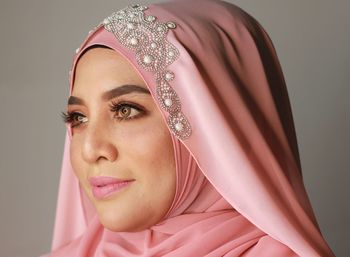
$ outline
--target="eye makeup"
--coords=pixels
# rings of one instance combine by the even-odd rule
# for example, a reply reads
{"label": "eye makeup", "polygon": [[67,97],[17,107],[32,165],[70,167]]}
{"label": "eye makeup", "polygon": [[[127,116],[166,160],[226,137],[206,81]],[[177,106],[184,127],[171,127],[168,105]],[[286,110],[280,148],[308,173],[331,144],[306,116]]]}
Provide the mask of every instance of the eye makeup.
{"label": "eye makeup", "polygon": [[64,123],[69,124],[71,128],[78,126],[81,124],[85,122],[87,122],[87,117],[86,117],[82,114],[78,112],[72,112],[66,111],[68,112],[61,112],[61,116],[64,122]]}
{"label": "eye makeup", "polygon": [[[129,120],[138,118],[146,113],[146,111],[139,105],[134,103],[121,101],[122,102],[116,102],[112,101],[110,105],[110,111],[115,113],[115,118],[121,121],[124,120]],[[123,115],[124,116],[120,117],[118,116],[119,112],[124,110],[127,110],[127,117],[124,112]],[[131,109],[137,110],[138,114],[131,116],[129,116],[132,111]]]}
{"label": "eye makeup", "polygon": [[[139,118],[143,116],[148,113],[143,107],[138,104],[126,101],[122,101],[116,102],[117,101],[112,101],[109,105],[110,111],[114,113],[114,118],[118,120],[119,121],[126,121]],[[88,118],[83,114],[79,112],[74,111],[70,112],[69,111],[65,112],[61,112],[62,120],[63,118],[64,123],[69,124],[72,128],[80,125],[88,121]]]}

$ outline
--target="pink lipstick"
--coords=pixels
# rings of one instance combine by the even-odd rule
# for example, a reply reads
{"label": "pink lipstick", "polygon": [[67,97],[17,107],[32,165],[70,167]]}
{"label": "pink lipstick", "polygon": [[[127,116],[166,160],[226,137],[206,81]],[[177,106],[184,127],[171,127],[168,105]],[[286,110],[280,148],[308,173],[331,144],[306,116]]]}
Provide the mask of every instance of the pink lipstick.
{"label": "pink lipstick", "polygon": [[95,198],[100,200],[104,199],[130,185],[134,180],[126,179],[119,179],[112,177],[98,176],[96,177],[91,177],[88,179],[92,188],[92,192]]}

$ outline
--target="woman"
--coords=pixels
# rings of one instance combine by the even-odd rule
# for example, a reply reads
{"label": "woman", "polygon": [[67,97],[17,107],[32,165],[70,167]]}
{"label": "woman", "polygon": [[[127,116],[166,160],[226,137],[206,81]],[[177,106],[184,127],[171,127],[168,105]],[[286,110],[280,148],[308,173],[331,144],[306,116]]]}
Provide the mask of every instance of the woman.
{"label": "woman", "polygon": [[109,16],[91,32],[77,51],[70,76],[70,95],[65,119],[67,130],[54,236],[51,256],[257,256],[261,257],[280,256],[334,256],[321,234],[303,183],[295,130],[287,90],[275,50],[267,34],[256,20],[234,5],[219,1],[185,0],[145,6],[137,5],[129,6]]}

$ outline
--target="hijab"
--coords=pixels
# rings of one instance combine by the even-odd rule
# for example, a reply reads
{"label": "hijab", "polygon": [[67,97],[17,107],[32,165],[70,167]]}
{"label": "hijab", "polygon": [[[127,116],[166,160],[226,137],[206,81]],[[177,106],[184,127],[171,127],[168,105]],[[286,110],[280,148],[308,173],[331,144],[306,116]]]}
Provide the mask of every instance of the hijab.
{"label": "hijab", "polygon": [[334,255],[322,236],[303,182],[295,129],[287,89],[274,46],[264,28],[251,16],[235,5],[215,0],[179,0],[145,6],[136,4],[129,6],[110,15],[89,33],[74,57],[70,78],[70,94],[73,86],[75,67],[80,56],[90,47],[99,45],[111,48],[126,58],[138,72],[145,82],[171,133],[176,163],[176,192],[171,206],[164,218],[157,224],[141,232],[113,232],[103,227],[73,172],[69,157],[71,133],[67,128],[51,256],[209,256],[254,257],[287,256],[330,257]]}

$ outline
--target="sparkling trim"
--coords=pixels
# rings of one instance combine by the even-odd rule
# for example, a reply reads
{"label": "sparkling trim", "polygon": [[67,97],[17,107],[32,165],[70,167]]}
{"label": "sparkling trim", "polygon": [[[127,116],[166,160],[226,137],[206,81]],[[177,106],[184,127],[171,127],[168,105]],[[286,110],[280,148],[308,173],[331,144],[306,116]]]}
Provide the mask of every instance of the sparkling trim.
{"label": "sparkling trim", "polygon": [[181,105],[180,100],[175,91],[169,83],[175,78],[175,74],[170,70],[167,67],[179,58],[179,52],[176,47],[166,40],[166,35],[169,30],[176,28],[176,24],[171,21],[164,23],[157,21],[157,17],[152,15],[146,16],[144,12],[149,7],[135,4],[118,11],[103,20],[102,24],[106,30],[113,33],[120,43],[129,49],[133,50],[136,56],[137,63],[145,70],[154,73],[157,85],[156,89],[157,95],[157,99],[162,107],[169,115],[167,122],[174,135],[182,140],[188,138],[191,134],[191,127],[187,119],[181,110]]}

